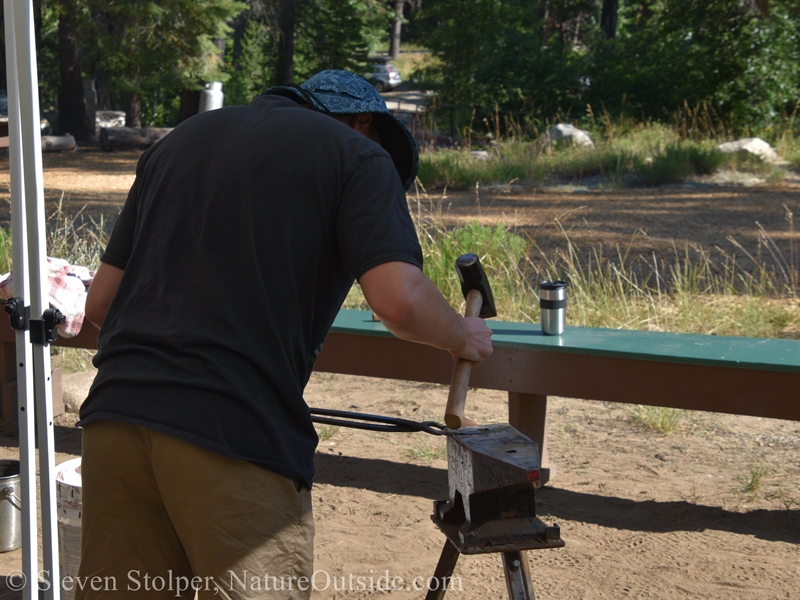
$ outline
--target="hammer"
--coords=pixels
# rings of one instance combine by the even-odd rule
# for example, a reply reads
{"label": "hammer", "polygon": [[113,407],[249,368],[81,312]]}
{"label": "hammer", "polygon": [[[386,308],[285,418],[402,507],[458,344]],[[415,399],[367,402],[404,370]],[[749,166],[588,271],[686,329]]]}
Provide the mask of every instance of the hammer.
{"label": "hammer", "polygon": [[[480,317],[486,319],[497,315],[490,286],[482,267],[478,256],[474,254],[467,254],[458,258],[455,264],[461,285],[462,292],[465,296],[466,302],[465,317]],[[447,402],[445,417],[445,422],[448,427],[455,430],[466,425],[476,424],[463,416],[472,363],[461,359],[456,359]]]}

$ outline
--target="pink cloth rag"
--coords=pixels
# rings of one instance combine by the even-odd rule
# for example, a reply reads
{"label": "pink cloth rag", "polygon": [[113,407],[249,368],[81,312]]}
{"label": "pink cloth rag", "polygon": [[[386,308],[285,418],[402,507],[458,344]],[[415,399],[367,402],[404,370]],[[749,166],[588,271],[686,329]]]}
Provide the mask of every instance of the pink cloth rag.
{"label": "pink cloth rag", "polygon": [[[47,263],[48,299],[50,307],[57,309],[66,316],[66,321],[57,328],[58,334],[64,337],[74,337],[80,332],[84,319],[85,304],[87,292],[96,271],[80,266],[75,266],[62,259],[47,257]],[[11,273],[0,275],[0,298],[7,299],[14,296],[13,284]]]}

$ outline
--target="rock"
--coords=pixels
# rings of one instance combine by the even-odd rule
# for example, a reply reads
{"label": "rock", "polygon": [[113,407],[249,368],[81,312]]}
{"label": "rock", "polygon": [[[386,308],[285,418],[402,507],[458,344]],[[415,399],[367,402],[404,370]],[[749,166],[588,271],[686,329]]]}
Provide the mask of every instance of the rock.
{"label": "rock", "polygon": [[93,367],[84,371],[62,375],[62,386],[64,401],[69,407],[70,412],[77,412],[88,394],[89,389],[94,380],[97,370]]}
{"label": "rock", "polygon": [[559,123],[549,130],[546,137],[548,142],[552,143],[561,140],[565,140],[569,143],[584,147],[595,147],[589,135],[586,131],[577,128],[572,125],[564,123]]}
{"label": "rock", "polygon": [[759,138],[746,138],[718,145],[718,149],[724,153],[747,152],[756,156],[766,162],[774,162],[778,160],[778,154],[767,142]]}
{"label": "rock", "polygon": [[125,127],[125,111],[100,111],[97,111],[96,120],[97,129],[98,131],[103,128],[120,127]]}

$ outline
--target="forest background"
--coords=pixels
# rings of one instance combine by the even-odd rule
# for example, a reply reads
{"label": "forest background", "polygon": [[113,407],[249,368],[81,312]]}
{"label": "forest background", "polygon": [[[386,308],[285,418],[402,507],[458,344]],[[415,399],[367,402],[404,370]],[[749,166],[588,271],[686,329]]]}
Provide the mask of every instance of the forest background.
{"label": "forest background", "polygon": [[[601,114],[615,120],[624,115],[641,122],[673,123],[700,111],[725,137],[753,133],[767,139],[796,132],[796,115],[800,98],[800,3],[793,0],[432,0],[162,0],[33,0],[42,108],[58,133],[70,131],[78,140],[91,138],[94,132],[87,119],[84,85],[96,88],[98,109],[125,110],[127,126],[173,126],[196,111],[199,92],[207,81],[223,81],[226,104],[243,104],[271,85],[303,80],[322,68],[343,68],[366,73],[370,54],[386,53],[398,59],[401,48],[418,51],[419,60],[405,66],[405,76],[417,87],[435,92],[437,102],[464,107],[473,122],[491,119],[503,132],[533,138],[555,119],[577,122]],[[5,84],[5,58],[0,56],[0,87]]]}

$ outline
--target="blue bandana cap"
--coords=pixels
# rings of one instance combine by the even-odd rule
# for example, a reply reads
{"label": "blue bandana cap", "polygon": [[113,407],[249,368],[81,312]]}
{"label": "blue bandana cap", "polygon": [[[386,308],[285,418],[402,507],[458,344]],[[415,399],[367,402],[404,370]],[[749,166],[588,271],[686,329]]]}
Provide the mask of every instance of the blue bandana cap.
{"label": "blue bandana cap", "polygon": [[278,86],[269,89],[262,94],[275,94],[285,96],[300,102],[307,102],[322,112],[335,115],[348,114],[371,113],[376,124],[383,148],[389,152],[405,189],[408,190],[415,180],[419,165],[419,153],[415,140],[407,127],[390,112],[381,96],[371,84],[361,77],[350,72],[341,70],[325,70],[313,76],[299,86]]}

